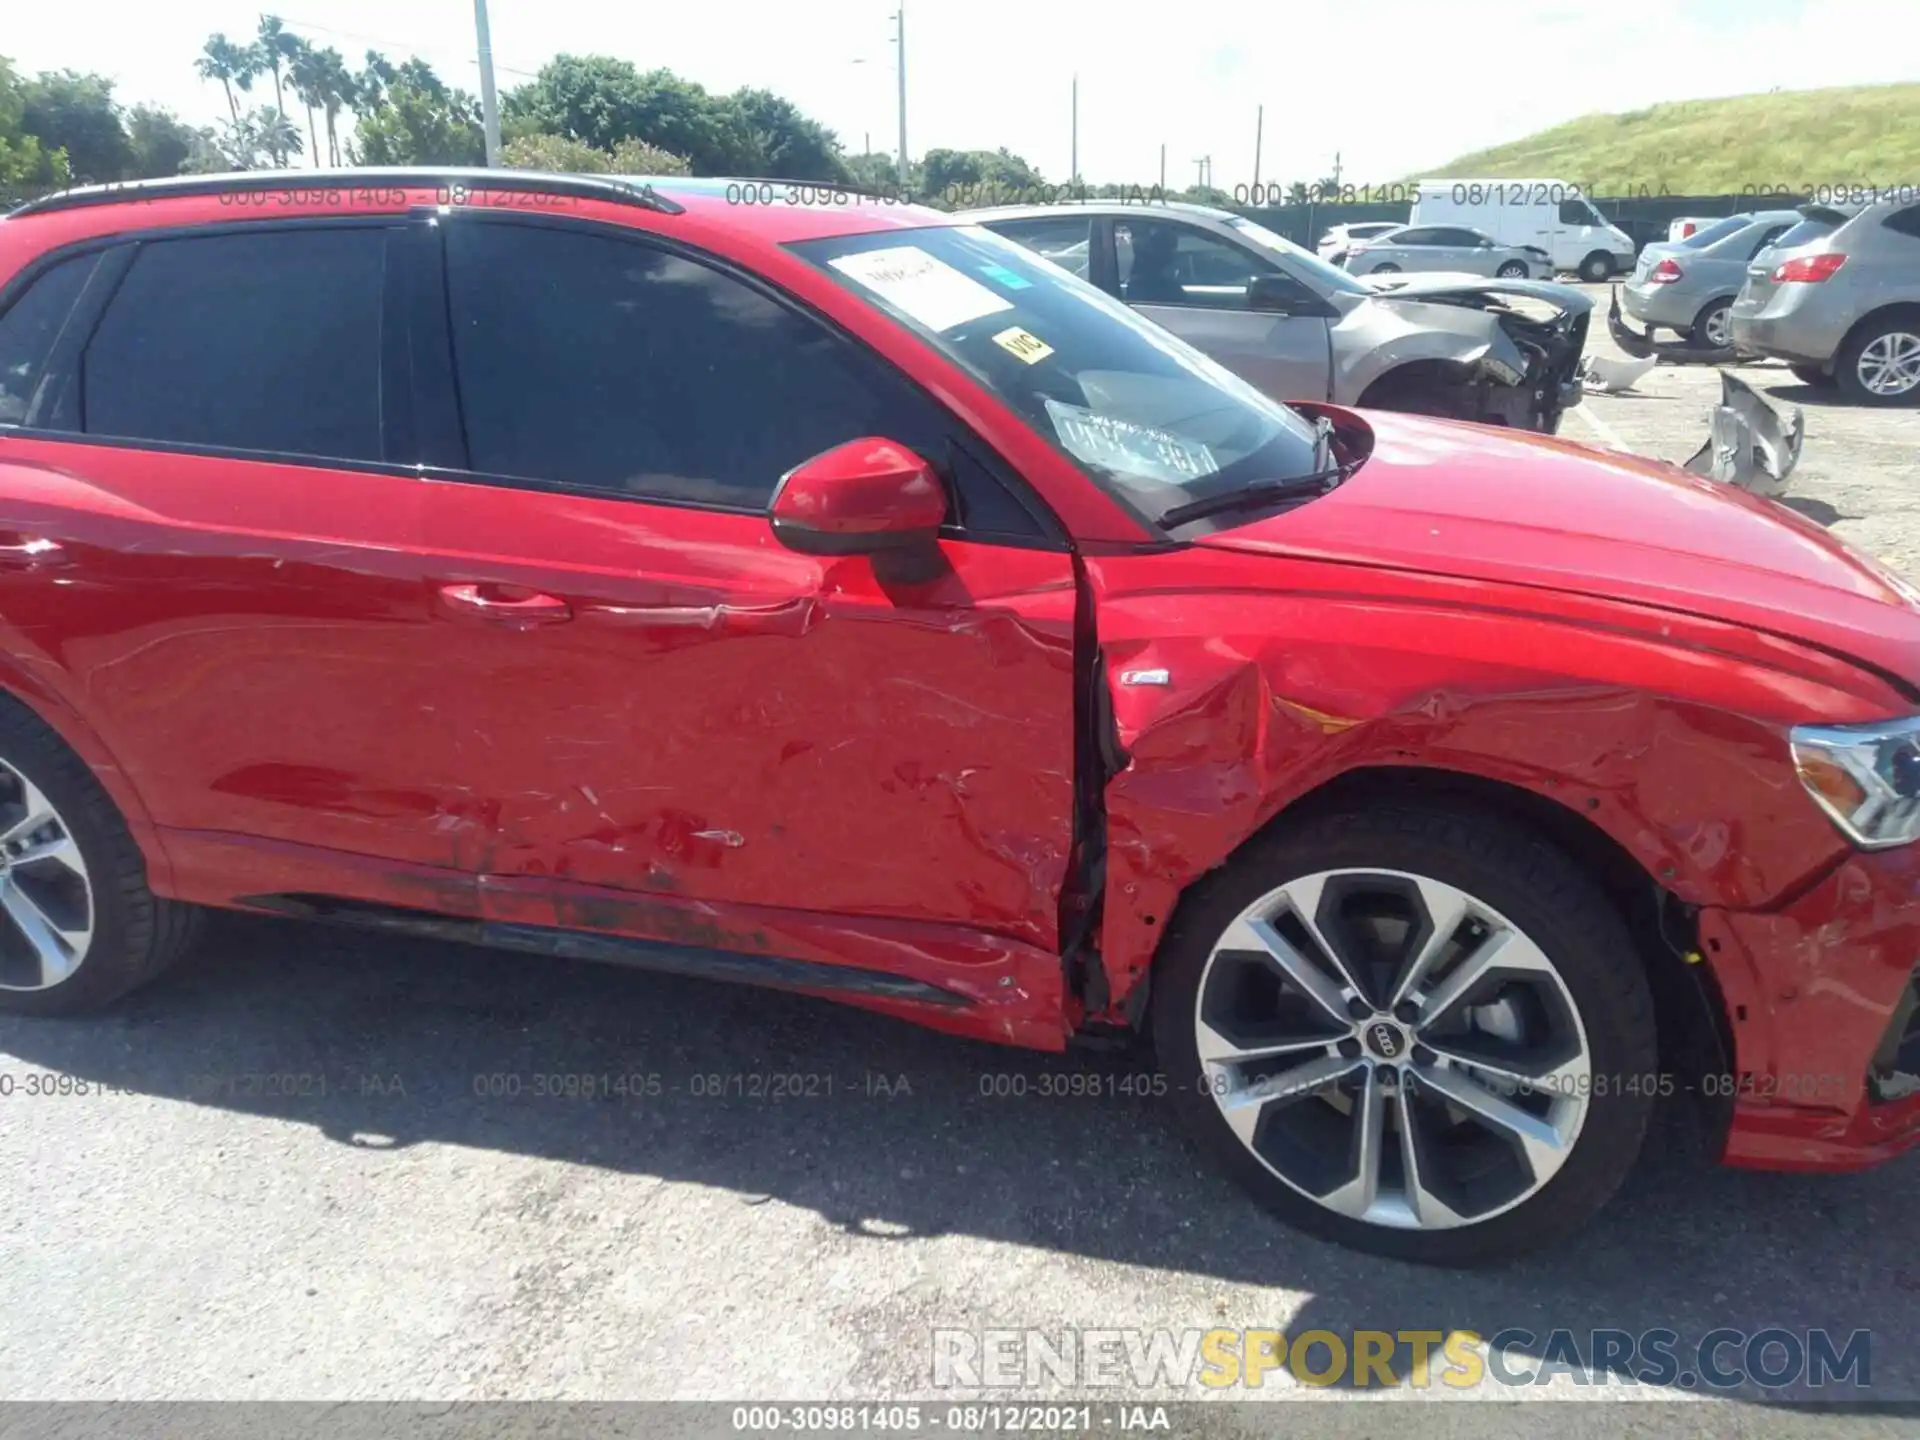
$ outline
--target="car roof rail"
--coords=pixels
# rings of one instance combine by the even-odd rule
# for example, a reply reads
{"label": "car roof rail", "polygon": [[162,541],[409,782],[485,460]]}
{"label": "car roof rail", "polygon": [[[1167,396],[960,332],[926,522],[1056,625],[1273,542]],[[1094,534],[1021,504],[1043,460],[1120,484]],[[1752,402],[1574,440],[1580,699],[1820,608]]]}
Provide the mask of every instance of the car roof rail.
{"label": "car roof rail", "polygon": [[146,200],[280,189],[362,188],[381,185],[409,188],[464,186],[470,189],[554,194],[631,205],[670,215],[684,213],[684,207],[650,186],[617,177],[481,167],[368,167],[315,170],[266,170],[207,175],[183,175],[71,188],[31,200],[9,212],[8,219],[128,200]]}

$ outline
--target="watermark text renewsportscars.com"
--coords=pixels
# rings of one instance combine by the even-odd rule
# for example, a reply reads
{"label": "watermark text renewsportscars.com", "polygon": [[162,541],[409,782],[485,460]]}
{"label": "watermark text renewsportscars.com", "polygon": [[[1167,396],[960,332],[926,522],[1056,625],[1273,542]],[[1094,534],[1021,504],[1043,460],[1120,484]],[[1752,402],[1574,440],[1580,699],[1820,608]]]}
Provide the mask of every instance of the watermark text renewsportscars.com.
{"label": "watermark text renewsportscars.com", "polygon": [[1554,1384],[1729,1390],[1744,1387],[1859,1392],[1870,1391],[1872,1335],[1868,1330],[1715,1329],[1690,1337],[1666,1328],[1533,1331],[1515,1326],[1486,1335],[1463,1329],[1350,1330],[1312,1329],[1293,1334],[1275,1329],[937,1329],[932,1332],[933,1387],[958,1390],[1125,1389],[1258,1389],[1267,1384],[1463,1390],[1487,1387],[1530,1387]]}

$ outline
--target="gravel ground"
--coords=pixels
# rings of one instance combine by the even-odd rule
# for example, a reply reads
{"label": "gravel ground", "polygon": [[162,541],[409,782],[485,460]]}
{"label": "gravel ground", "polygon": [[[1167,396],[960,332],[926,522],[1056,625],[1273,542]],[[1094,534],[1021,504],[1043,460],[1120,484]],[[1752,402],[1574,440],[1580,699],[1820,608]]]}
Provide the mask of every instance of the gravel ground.
{"label": "gravel ground", "polygon": [[[1911,1244],[1913,1161],[1840,1178],[1741,1174],[1707,1165],[1686,1113],[1668,1111],[1626,1191],[1574,1245],[1503,1270],[1461,1275],[1372,1260],[1306,1239],[1261,1217],[1172,1133],[1156,1100],[1119,1093],[1142,1063],[1128,1054],[1054,1059],[953,1041],[824,1001],[241,917],[219,917],[202,954],[108,1015],[64,1024],[1,1020],[0,1218],[0,1395],[15,1399],[931,1399],[933,1329],[1117,1327],[1527,1331],[1670,1328],[1694,1340],[1715,1327],[1873,1329],[1872,1398],[1920,1398],[1920,1265]],[[1839,409],[1770,366],[1741,373],[1809,417],[1796,503],[1852,541],[1920,576],[1920,414]],[[1699,444],[1719,384],[1713,372],[1660,368],[1631,396],[1590,398],[1564,433],[1680,460]],[[1751,1388],[1628,1423],[1623,1405],[1556,1408],[1552,1433],[1894,1433],[1895,1420],[1775,1411]],[[635,1077],[599,1098],[537,1096],[541,1076]],[[757,1098],[714,1076],[802,1076],[802,1098]],[[1478,1406],[1461,1433],[1526,1433],[1536,1422]],[[92,1093],[27,1096],[27,1076],[51,1071],[87,1080]],[[1097,1096],[1040,1097],[1042,1082],[1070,1073],[1100,1077]],[[1274,1374],[1256,1397],[1340,1399]],[[1529,1395],[1594,1396],[1564,1375]],[[1632,1391],[1635,1400],[1698,1395],[1679,1386]]]}

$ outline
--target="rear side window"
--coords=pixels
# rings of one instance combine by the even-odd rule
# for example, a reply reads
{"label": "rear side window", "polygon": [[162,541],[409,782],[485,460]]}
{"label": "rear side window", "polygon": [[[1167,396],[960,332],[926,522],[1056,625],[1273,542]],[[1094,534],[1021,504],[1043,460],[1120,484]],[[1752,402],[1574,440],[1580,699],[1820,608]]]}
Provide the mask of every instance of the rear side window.
{"label": "rear side window", "polygon": [[[0,425],[26,425],[50,354],[99,257],[89,254],[60,261],[32,279],[0,316]],[[48,424],[44,413],[31,416],[36,425]]]}
{"label": "rear side window", "polygon": [[785,471],[828,448],[866,435],[888,435],[895,408],[835,335],[729,274],[641,243],[580,231],[469,219],[446,227],[448,290],[460,398],[473,470],[645,497],[750,509],[764,508]]}
{"label": "rear side window", "polygon": [[1784,250],[1798,247],[1819,239],[1830,233],[1835,228],[1832,221],[1821,219],[1803,219],[1785,231],[1775,243],[1775,248]]}
{"label": "rear side window", "polygon": [[1031,250],[1083,279],[1089,278],[1091,220],[1087,216],[1069,216],[994,222],[987,227]]}
{"label": "rear side window", "polygon": [[83,367],[84,429],[89,434],[192,446],[363,461],[383,460],[382,391],[382,320],[388,230],[380,228],[288,229],[143,243],[88,345]]}
{"label": "rear side window", "polygon": [[1885,227],[1914,238],[1920,238],[1920,205],[1913,205],[1898,210],[1887,216],[1882,222]]}

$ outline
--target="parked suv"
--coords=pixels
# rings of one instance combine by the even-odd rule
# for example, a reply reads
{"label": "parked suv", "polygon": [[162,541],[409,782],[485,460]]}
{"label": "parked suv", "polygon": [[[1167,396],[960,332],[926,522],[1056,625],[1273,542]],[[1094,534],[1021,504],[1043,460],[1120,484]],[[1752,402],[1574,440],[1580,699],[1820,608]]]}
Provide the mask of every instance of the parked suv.
{"label": "parked suv", "polygon": [[1733,339],[1740,348],[1787,361],[1807,383],[1836,385],[1843,396],[1856,404],[1889,406],[1920,403],[1920,203],[1907,197],[1866,207],[1836,227],[1791,251],[1780,246],[1751,265],[1731,313]]}
{"label": "parked suv", "polygon": [[1270,399],[1088,282],[954,216],[820,193],[742,205],[740,182],[352,170],[184,179],[46,199],[0,224],[0,1007],[29,1016],[86,1011],[150,980],[189,945],[200,905],[276,913],[804,990],[980,1040],[1052,1050],[1152,1033],[1167,1113],[1279,1214],[1350,1245],[1435,1262],[1506,1257],[1580,1226],[1632,1167],[1656,1096],[1702,1100],[1730,1163],[1806,1169],[1865,1166],[1920,1141],[1913,964],[1920,955],[1920,595],[1807,520],[1673,467],[1514,431]]}

